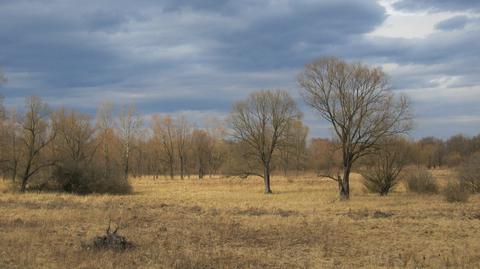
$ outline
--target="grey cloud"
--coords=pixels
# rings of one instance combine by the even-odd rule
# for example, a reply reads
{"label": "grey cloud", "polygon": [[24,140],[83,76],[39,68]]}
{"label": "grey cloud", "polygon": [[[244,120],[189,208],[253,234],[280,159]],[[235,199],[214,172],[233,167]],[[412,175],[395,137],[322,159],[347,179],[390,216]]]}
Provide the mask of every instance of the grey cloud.
{"label": "grey cloud", "polygon": [[462,15],[458,16],[456,16],[446,20],[442,21],[435,25],[436,29],[448,31],[455,30],[463,29],[469,21],[469,17]]}
{"label": "grey cloud", "polygon": [[411,11],[425,10],[433,12],[446,11],[473,11],[478,12],[480,9],[480,2],[475,0],[401,0],[393,4],[395,9]]}
{"label": "grey cloud", "polygon": [[[139,110],[146,114],[182,111],[214,111],[216,115],[228,112],[232,103],[255,90],[263,88],[286,88],[299,101],[295,77],[304,65],[314,58],[326,55],[333,55],[352,60],[359,60],[375,65],[383,63],[395,63],[402,67],[390,73],[394,88],[400,90],[410,89],[419,107],[419,117],[433,117],[438,107],[428,108],[429,103],[418,96],[424,89],[442,86],[441,77],[454,77],[448,86],[454,90],[459,87],[475,87],[479,85],[480,55],[476,44],[480,36],[480,30],[476,21],[469,22],[468,26],[458,31],[442,31],[423,39],[383,38],[366,36],[386,19],[385,9],[375,1],[337,0],[319,1],[304,0],[266,1],[251,0],[243,1],[195,1],[191,0],[137,1],[119,0],[85,1],[80,4],[76,1],[4,1],[0,0],[0,63],[9,77],[9,84],[0,86],[8,104],[20,104],[23,97],[32,94],[40,95],[53,105],[65,105],[93,113],[97,104],[106,99],[119,103],[135,102]],[[458,118],[474,105],[468,102],[442,103],[445,99],[439,98],[438,102],[444,104],[443,111],[450,112]],[[313,135],[329,135],[328,127],[312,125]],[[310,112],[302,104],[310,123],[317,124]],[[465,104],[465,108],[453,111],[460,104]]]}
{"label": "grey cloud", "polygon": [[267,11],[258,10],[259,15],[255,17],[247,28],[240,31],[228,32],[222,35],[221,39],[225,45],[222,49],[223,53],[228,56],[226,63],[231,67],[237,68],[258,69],[298,66],[303,64],[314,56],[319,54],[302,48],[307,48],[313,44],[323,48],[347,42],[349,39],[371,31],[385,20],[384,9],[373,1],[366,1],[361,4],[357,2],[347,1],[307,2],[298,1],[290,2],[285,11],[271,14]]}

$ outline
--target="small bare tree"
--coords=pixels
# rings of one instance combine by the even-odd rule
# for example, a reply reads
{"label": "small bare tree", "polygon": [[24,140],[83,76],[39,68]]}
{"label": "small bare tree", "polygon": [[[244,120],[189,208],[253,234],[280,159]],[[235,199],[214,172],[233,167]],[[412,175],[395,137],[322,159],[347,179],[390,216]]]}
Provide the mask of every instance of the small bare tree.
{"label": "small bare tree", "polygon": [[480,193],[480,151],[474,154],[458,168],[460,181],[467,189],[474,193]]}
{"label": "small bare tree", "polygon": [[226,150],[225,137],[227,136],[227,132],[225,128],[225,122],[214,117],[208,117],[205,121],[206,130],[211,141],[209,149],[210,153],[208,156],[208,164],[209,176],[211,177],[215,174],[217,174],[220,168],[223,164],[227,155]]}
{"label": "small bare tree", "polygon": [[214,141],[213,140],[206,131],[199,129],[195,129],[192,134],[192,138],[193,156],[195,159],[195,164],[198,174],[199,179],[202,179],[207,172],[209,168],[209,160],[211,159],[211,155],[213,154],[212,149],[214,145]]}
{"label": "small bare tree", "polygon": [[96,120],[97,137],[99,145],[101,145],[102,150],[101,154],[103,163],[103,174],[104,178],[110,178],[112,171],[112,162],[111,158],[112,152],[111,146],[114,136],[115,122],[113,116],[113,103],[105,102],[100,105],[97,111]]}
{"label": "small bare tree", "polygon": [[292,121],[300,119],[301,115],[294,101],[286,91],[278,90],[265,90],[252,93],[246,100],[237,102],[233,107],[230,117],[230,121],[233,132],[233,137],[242,142],[249,148],[251,153],[263,166],[263,175],[258,175],[264,178],[265,188],[265,193],[271,193],[270,182],[270,176],[272,165],[272,157],[279,144],[284,143],[287,138],[287,129]]}
{"label": "small bare tree", "polygon": [[177,153],[179,160],[180,177],[183,179],[186,171],[186,166],[188,154],[187,150],[190,145],[189,144],[191,137],[191,127],[187,120],[185,116],[181,115],[176,120],[176,124],[174,127],[174,131],[175,141]]}
{"label": "small bare tree", "polygon": [[411,128],[411,115],[409,111],[409,100],[404,96],[398,98],[389,90],[386,75],[378,68],[370,68],[359,63],[351,64],[336,58],[323,58],[306,65],[304,71],[299,75],[298,80],[303,98],[306,103],[319,113],[321,117],[330,123],[337,138],[342,152],[343,168],[343,175],[337,177],[326,175],[339,182],[340,196],[342,200],[349,199],[350,190],[349,181],[349,176],[353,165],[357,159],[370,153],[370,150],[376,146],[379,140],[408,132]]}
{"label": "small bare tree", "polygon": [[400,138],[384,139],[374,154],[367,156],[363,162],[363,166],[365,166],[361,173],[364,179],[364,184],[367,189],[372,192],[384,196],[388,194],[399,182],[399,176],[407,162],[407,142]]}
{"label": "small bare tree", "polygon": [[288,175],[288,171],[294,169],[296,173],[294,175],[298,177],[300,170],[306,167],[306,160],[307,156],[306,142],[308,134],[308,127],[304,125],[302,121],[298,120],[291,122],[289,127],[287,129],[287,138],[285,142],[279,147],[279,153],[284,175],[286,178]]}
{"label": "small bare tree", "polygon": [[55,180],[60,184],[63,191],[72,192],[87,192],[85,187],[89,182],[94,180],[93,173],[89,173],[92,169],[92,164],[97,146],[94,138],[95,130],[91,123],[91,116],[88,114],[84,114],[63,108],[52,113],[52,121],[56,129],[57,136],[53,142],[54,144],[55,155],[59,157],[52,175]]}
{"label": "small bare tree", "polygon": [[153,139],[158,147],[159,148],[161,157],[168,167],[170,178],[172,179],[174,178],[175,164],[175,156],[176,158],[175,149],[175,129],[173,121],[170,116],[160,117],[162,116],[155,115],[152,120],[152,125]]}
{"label": "small bare tree", "polygon": [[26,98],[25,104],[26,113],[21,122],[22,131],[21,138],[23,150],[23,158],[21,176],[21,192],[25,192],[27,184],[29,179],[43,168],[51,166],[55,164],[55,160],[48,160],[48,158],[42,158],[43,151],[55,138],[56,133],[54,128],[49,125],[49,120],[50,110],[47,105],[38,97],[33,96]]}
{"label": "small bare tree", "polygon": [[13,182],[15,182],[17,175],[17,170],[19,162],[20,155],[19,148],[22,148],[17,144],[19,143],[20,129],[17,113],[15,109],[11,109],[8,114],[2,125],[2,150],[0,160],[3,166],[4,172],[8,172]]}
{"label": "small bare tree", "polygon": [[125,180],[128,180],[129,170],[129,162],[132,148],[132,144],[139,131],[142,126],[142,121],[141,116],[137,114],[134,105],[130,105],[128,106],[123,106],[120,112],[119,119],[118,130],[121,143],[122,146],[123,172]]}

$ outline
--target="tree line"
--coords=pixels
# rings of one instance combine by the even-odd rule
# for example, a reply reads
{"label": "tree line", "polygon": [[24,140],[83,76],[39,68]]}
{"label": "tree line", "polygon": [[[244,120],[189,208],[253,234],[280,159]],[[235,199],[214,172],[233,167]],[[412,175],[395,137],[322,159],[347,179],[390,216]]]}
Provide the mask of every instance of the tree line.
{"label": "tree line", "polygon": [[[164,177],[184,179],[194,176],[200,179],[217,175],[246,177],[257,176],[264,179],[265,193],[272,193],[270,184],[272,171],[287,176],[296,176],[313,171],[319,176],[331,178],[338,183],[340,198],[349,199],[350,190],[349,177],[353,169],[369,168],[363,177],[370,179],[396,177],[405,163],[432,167],[459,165],[480,149],[480,136],[472,137],[457,135],[445,141],[430,136],[413,142],[404,136],[412,129],[412,117],[408,97],[395,94],[390,90],[386,74],[380,69],[335,58],[321,58],[307,65],[297,78],[302,99],[314,112],[330,125],[333,135],[331,139],[313,138],[308,141],[308,127],[302,122],[302,114],[293,98],[285,90],[265,90],[254,92],[245,99],[236,102],[226,120],[211,119],[202,127],[198,127],[183,116],[154,115],[147,120],[138,113],[133,105],[124,105],[117,108],[111,103],[100,104],[95,116],[66,108],[51,109],[40,97],[26,97],[23,109],[7,108],[0,102],[0,171],[4,179],[10,179],[20,191],[33,190],[49,190],[79,193],[125,193],[131,190],[128,179],[143,176]],[[0,75],[0,83],[6,83],[5,77]]]}

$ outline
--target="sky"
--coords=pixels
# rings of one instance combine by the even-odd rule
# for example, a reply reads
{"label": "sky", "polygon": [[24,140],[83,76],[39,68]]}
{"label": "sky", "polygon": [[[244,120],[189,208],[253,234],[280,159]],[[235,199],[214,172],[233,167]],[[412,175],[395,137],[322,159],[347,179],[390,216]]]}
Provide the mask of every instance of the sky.
{"label": "sky", "polygon": [[380,66],[389,76],[391,88],[396,92],[410,95],[416,125],[410,136],[414,138],[433,136],[445,138],[455,134],[478,135],[480,131],[480,1],[472,0],[245,0],[205,0],[201,1],[187,0],[138,1],[116,0],[78,1],[68,0],[0,0],[0,67],[8,78],[8,82],[0,86],[0,92],[5,98],[6,105],[21,107],[25,96],[38,95],[54,107],[65,106],[93,114],[100,103],[107,101],[120,105],[134,103],[138,111],[148,117],[155,113],[175,115],[183,114],[201,126],[204,119],[211,117],[224,118],[229,112],[233,103],[260,89],[285,89],[295,98],[304,114],[304,121],[310,128],[310,136],[328,137],[332,133],[330,127],[302,102],[296,78],[306,64],[319,57],[334,56],[351,61],[360,61],[373,67]]}

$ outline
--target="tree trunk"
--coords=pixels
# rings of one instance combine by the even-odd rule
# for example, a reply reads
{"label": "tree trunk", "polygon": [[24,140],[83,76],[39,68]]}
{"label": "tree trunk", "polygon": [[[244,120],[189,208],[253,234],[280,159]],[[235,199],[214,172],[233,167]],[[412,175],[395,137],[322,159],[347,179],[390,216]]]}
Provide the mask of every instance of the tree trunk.
{"label": "tree trunk", "polygon": [[22,175],[21,189],[19,190],[23,193],[26,191],[26,187],[29,176],[31,169],[33,157],[30,157],[25,168],[25,170]]}
{"label": "tree trunk", "polygon": [[289,165],[288,160],[285,160],[283,167],[284,173],[284,177],[287,178],[288,174]]}
{"label": "tree trunk", "polygon": [[23,194],[26,190],[26,187],[28,178],[26,177],[22,177],[22,179],[21,188],[20,190]]}
{"label": "tree trunk", "polygon": [[16,181],[17,173],[17,162],[15,159],[13,163],[12,174],[12,181],[14,182]]}
{"label": "tree trunk", "polygon": [[125,180],[128,180],[129,168],[129,150],[128,147],[125,154],[125,155],[124,159],[125,157],[124,163],[125,161],[124,168],[124,176]]}
{"label": "tree trunk", "polygon": [[172,162],[171,160],[169,170],[171,180],[172,179],[174,179],[174,173],[173,160]]}
{"label": "tree trunk", "polygon": [[184,162],[184,158],[182,157],[180,157],[180,176],[183,181],[184,177],[184,169],[185,171]]}
{"label": "tree trunk", "polygon": [[344,171],[343,176],[341,180],[339,180],[340,198],[342,200],[349,200],[349,179],[351,167],[351,165],[347,163],[344,167]]}
{"label": "tree trunk", "polygon": [[103,147],[103,149],[104,165],[104,178],[109,178],[110,174],[110,164],[109,153],[108,146],[105,141]]}
{"label": "tree trunk", "polygon": [[265,193],[267,194],[271,194],[272,192],[270,186],[270,168],[268,164],[264,166],[264,175],[265,189]]}
{"label": "tree trunk", "polygon": [[204,175],[204,170],[202,166],[200,165],[198,172],[199,179],[203,179]]}

